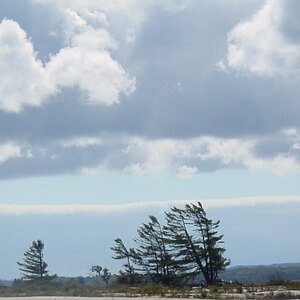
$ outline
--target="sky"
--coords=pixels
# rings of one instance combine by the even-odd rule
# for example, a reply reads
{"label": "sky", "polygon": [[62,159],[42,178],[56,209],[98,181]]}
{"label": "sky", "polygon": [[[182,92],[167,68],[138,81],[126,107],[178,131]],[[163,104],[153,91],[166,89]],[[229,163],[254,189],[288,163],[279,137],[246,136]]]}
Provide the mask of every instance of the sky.
{"label": "sky", "polygon": [[45,242],[45,255],[51,272],[61,275],[89,275],[92,264],[105,264],[114,272],[121,268],[121,263],[112,260],[110,248],[115,238],[122,237],[130,246],[138,228],[150,214],[157,214],[163,221],[163,211],[172,206],[200,200],[214,219],[220,219],[228,257],[234,265],[263,264],[300,261],[299,255],[300,241],[297,230],[300,224],[300,54],[300,2],[296,0],[109,0],[1,0],[0,5],[0,216],[2,243],[0,251],[0,279],[18,278],[20,274],[16,263],[34,240],[41,239]]}

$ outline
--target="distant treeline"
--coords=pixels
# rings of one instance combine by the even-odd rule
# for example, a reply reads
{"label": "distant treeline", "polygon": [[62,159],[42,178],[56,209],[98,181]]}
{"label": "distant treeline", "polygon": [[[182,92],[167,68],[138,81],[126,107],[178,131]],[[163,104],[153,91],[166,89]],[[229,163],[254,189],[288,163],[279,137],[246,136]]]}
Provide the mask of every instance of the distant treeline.
{"label": "distant treeline", "polygon": [[[287,281],[300,280],[300,263],[296,263],[292,264],[278,264],[270,265],[248,266],[241,266],[228,268],[226,271],[221,273],[220,276],[222,279],[228,282],[232,281],[237,282],[244,284],[249,284],[254,283],[265,282],[266,283],[280,281]],[[93,285],[96,283],[95,279],[99,285],[105,285],[105,282],[100,278],[90,277],[92,276],[85,277],[81,276],[71,277],[58,277],[53,280],[58,283],[65,284]],[[0,285],[5,286],[12,286],[14,282],[13,280],[0,280]],[[115,279],[114,274],[111,279],[112,283]]]}
{"label": "distant treeline", "polygon": [[220,273],[220,277],[226,281],[231,281],[229,280],[237,281],[243,284],[246,284],[262,282],[274,282],[300,280],[300,263],[295,263],[293,264],[277,264],[269,265],[247,266],[241,266],[229,268],[224,272]]}

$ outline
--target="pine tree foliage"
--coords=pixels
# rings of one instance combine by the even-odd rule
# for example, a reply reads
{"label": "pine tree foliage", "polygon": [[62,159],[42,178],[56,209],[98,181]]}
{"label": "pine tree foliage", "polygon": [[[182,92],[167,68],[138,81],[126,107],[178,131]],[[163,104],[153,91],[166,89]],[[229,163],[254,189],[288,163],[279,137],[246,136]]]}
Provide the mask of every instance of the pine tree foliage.
{"label": "pine tree foliage", "polygon": [[115,243],[114,247],[111,247],[111,251],[112,249],[116,255],[111,258],[115,259],[120,260],[126,259],[126,263],[123,266],[126,272],[120,271],[121,282],[122,280],[124,281],[131,284],[135,284],[138,278],[137,278],[132,260],[135,255],[134,253],[134,249],[132,248],[127,249],[127,248],[123,242],[122,239],[119,238],[115,239]]}
{"label": "pine tree foliage", "polygon": [[207,217],[206,212],[199,201],[195,204],[189,204],[182,208],[173,207],[169,211],[165,212],[166,220],[166,225],[162,226],[155,216],[149,216],[150,220],[148,223],[144,223],[137,229],[138,238],[134,239],[137,247],[128,250],[120,239],[115,240],[116,246],[111,248],[115,253],[115,259],[126,259],[125,270],[129,271],[134,270],[144,278],[146,277],[150,278],[152,282],[166,285],[181,284],[195,279],[197,275],[201,274],[207,284],[215,284],[218,280],[219,272],[223,270],[229,265],[230,261],[224,258],[225,249],[223,246],[223,235],[218,234],[219,221],[215,222]]}
{"label": "pine tree foliage", "polygon": [[114,259],[118,259],[118,260],[122,259],[126,259],[126,262],[123,266],[125,267],[126,272],[130,273],[128,274],[134,273],[134,268],[132,262],[131,262],[133,250],[132,248],[128,249],[127,249],[122,240],[123,239],[118,238],[116,239],[115,240],[115,246],[110,248],[115,252],[116,255],[112,258]]}
{"label": "pine tree foliage", "polygon": [[48,264],[44,260],[44,244],[41,240],[37,240],[32,242],[32,244],[29,249],[24,253],[24,257],[22,262],[17,262],[22,275],[22,279],[25,280],[33,281],[50,280],[57,276],[55,275],[48,275],[49,271],[47,270]]}
{"label": "pine tree foliage", "polygon": [[186,277],[201,273],[203,276],[207,284],[213,284],[217,282],[219,272],[225,269],[230,263],[223,255],[226,249],[222,247],[223,241],[223,235],[219,235],[217,230],[219,226],[219,221],[215,222],[208,218],[200,202],[195,204],[186,205],[184,209],[173,207],[170,211],[166,213],[167,224],[165,227],[173,253],[174,259],[181,268],[180,272]]}
{"label": "pine tree foliage", "polygon": [[178,273],[180,274],[183,280],[188,280],[193,277],[197,269],[195,265],[191,261],[193,250],[193,237],[189,234],[186,222],[185,210],[175,207],[173,207],[170,212],[166,212],[167,225],[164,227],[168,243],[170,246],[174,263],[176,264]]}
{"label": "pine tree foliage", "polygon": [[138,247],[132,252],[134,253],[133,258],[136,265],[138,266],[138,270],[143,274],[149,276],[153,282],[158,283],[169,285],[175,282],[176,274],[173,263],[172,264],[171,254],[168,246],[166,242],[165,233],[163,228],[157,218],[153,216],[149,216],[150,221],[147,223],[142,225],[137,231],[139,237],[135,241]]}

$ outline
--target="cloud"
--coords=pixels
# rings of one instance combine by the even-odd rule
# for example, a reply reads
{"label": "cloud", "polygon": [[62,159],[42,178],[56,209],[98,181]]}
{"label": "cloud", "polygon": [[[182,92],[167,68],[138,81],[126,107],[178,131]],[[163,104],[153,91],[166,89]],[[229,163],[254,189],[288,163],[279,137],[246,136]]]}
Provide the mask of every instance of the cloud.
{"label": "cloud", "polygon": [[122,92],[127,95],[133,92],[135,88],[135,79],[129,76],[119,63],[116,62],[111,56],[108,49],[117,47],[116,43],[105,29],[92,27],[88,22],[70,9],[65,9],[66,27],[66,34],[69,46],[63,48],[54,56],[50,60],[46,67],[50,77],[54,81],[56,86],[63,87],[79,87],[82,91],[86,93],[86,100],[90,103],[97,104],[97,103],[109,105],[119,102],[119,94]]}
{"label": "cloud", "polygon": [[124,173],[132,174],[138,176],[142,176],[146,174],[147,172],[146,166],[144,164],[138,163],[132,163],[130,164],[124,168]]}
{"label": "cloud", "polygon": [[[299,172],[299,135],[290,136],[282,132],[288,129],[298,131],[300,127],[299,108],[299,84],[284,77],[277,81],[269,76],[236,76],[236,72],[230,72],[231,68],[241,69],[241,65],[229,66],[228,58],[220,63],[228,72],[219,72],[214,64],[228,53],[226,34],[232,30],[232,36],[242,38],[237,51],[248,54],[248,41],[252,32],[255,37],[259,30],[271,31],[287,45],[297,46],[297,18],[293,18],[292,1],[278,1],[262,7],[261,1],[245,1],[237,3],[234,10],[230,9],[232,3],[237,1],[203,1],[200,6],[196,1],[59,1],[28,1],[28,10],[18,16],[17,4],[5,15],[14,20],[4,20],[3,32],[8,31],[8,23],[13,29],[14,34],[22,36],[16,47],[21,52],[29,49],[26,55],[30,58],[22,75],[7,58],[1,61],[15,71],[14,75],[6,74],[1,77],[0,86],[8,84],[17,96],[15,101],[6,101],[7,97],[0,97],[0,141],[15,143],[27,149],[31,155],[12,158],[2,163],[0,171],[0,178],[5,178],[90,172],[116,171],[142,176],[149,173],[168,172],[183,179],[187,179],[200,173],[228,169],[270,170],[281,175],[291,172]],[[49,22],[43,23],[42,33],[33,25],[49,12]],[[260,10],[268,17],[272,8],[276,10],[273,21],[269,17],[259,19]],[[20,76],[24,79],[24,86],[15,88],[14,80]],[[269,21],[270,26],[258,26],[259,20]],[[254,47],[263,47],[262,42],[249,44]],[[213,23],[209,17],[212,13],[216,16]],[[33,24],[26,22],[30,16]],[[131,41],[126,41],[129,33]],[[287,22],[289,15],[292,22]],[[266,59],[267,66],[271,61]]]}
{"label": "cloud", "polygon": [[299,53],[300,47],[299,28],[298,16],[297,12],[299,8],[299,1],[295,0],[268,0],[260,10],[251,18],[236,25],[228,34],[227,43],[228,41],[228,52],[226,62],[219,62],[218,64],[222,69],[226,66],[230,69],[244,72],[248,72],[264,76],[289,76],[299,78],[300,66],[300,57]]}
{"label": "cloud", "polygon": [[[279,175],[283,175],[290,172],[300,172],[299,149],[297,142],[298,138],[291,140],[283,135],[281,139],[290,146],[282,150],[277,153],[269,154],[265,157],[258,155],[257,148],[259,148],[261,143],[260,139],[226,139],[211,137],[203,137],[185,140],[150,140],[133,138],[129,141],[129,145],[122,152],[124,159],[129,165],[125,167],[126,172],[141,175],[151,172],[164,171],[171,171],[176,172],[179,178],[184,179],[190,178],[200,172],[213,171],[222,168],[244,168],[254,170],[269,170]],[[112,160],[108,161],[106,165],[105,159],[102,166],[109,168],[113,167]]]}
{"label": "cloud", "polygon": [[45,102],[48,96],[56,92],[56,89],[52,82],[48,80],[43,64],[36,57],[32,43],[25,33],[15,21],[9,20],[3,20],[0,25],[0,104],[0,109],[10,112],[16,113],[21,111],[24,106],[39,106]]}
{"label": "cloud", "polygon": [[[135,79],[130,77],[119,63],[110,56],[109,49],[118,47],[105,28],[99,27],[99,19],[104,18],[99,14],[85,11],[87,21],[69,9],[64,10],[65,17],[65,34],[67,45],[59,50],[57,54],[50,56],[50,60],[45,65],[37,58],[32,41],[16,21],[4,19],[0,25],[0,41],[1,45],[0,52],[0,109],[9,112],[18,113],[28,106],[39,107],[52,97],[57,96],[63,88],[78,88],[86,96],[82,97],[89,103],[111,105],[119,102],[120,93],[128,95],[135,90]],[[94,23],[97,18],[97,26],[93,27],[87,20]]]}
{"label": "cloud", "polygon": [[154,210],[158,211],[165,210],[173,206],[182,206],[189,203],[195,203],[199,201],[202,203],[205,209],[215,208],[238,207],[252,207],[268,205],[283,205],[295,203],[299,204],[300,200],[299,196],[257,196],[253,197],[247,197],[227,199],[217,199],[185,200],[177,200],[145,202],[123,204],[109,205],[102,204],[98,205],[80,204],[58,205],[27,205],[5,204],[0,204],[0,214],[7,215],[62,215],[85,214],[99,215],[118,214],[127,214],[128,212],[133,213],[137,211],[141,211]]}
{"label": "cloud", "polygon": [[[157,0],[149,1],[129,0],[125,0],[121,2],[117,0],[105,1],[107,0],[100,0],[96,1],[92,0],[87,0],[83,3],[82,1],[78,0],[35,0],[32,2],[40,4],[54,3],[60,7],[65,8],[70,8],[78,13],[81,13],[88,10],[93,14],[99,11],[105,14],[116,13],[119,17],[119,14],[127,17],[129,23],[127,26],[132,26],[139,27],[146,17],[147,11],[154,7],[158,7],[172,13],[175,13],[186,8],[192,0],[169,0],[161,1]],[[100,18],[101,22],[103,19],[103,14]],[[91,18],[95,19],[95,15]],[[97,18],[99,21],[99,14],[98,16]]]}
{"label": "cloud", "polygon": [[[84,173],[95,174],[99,172],[114,171],[141,176],[166,172],[175,174],[181,179],[188,179],[200,173],[211,172],[222,169],[268,170],[280,176],[290,173],[300,172],[300,138],[296,131],[289,130],[263,140],[258,138],[228,139],[205,136],[191,139],[151,139],[122,136],[117,137],[101,136],[80,136],[65,140],[54,141],[46,147],[38,144],[25,143],[20,156],[15,154],[4,160],[0,169],[0,178],[12,178],[21,176],[31,176],[61,174]],[[13,148],[16,154],[18,148]],[[7,149],[6,153],[10,153]]]}
{"label": "cloud", "polygon": [[97,138],[87,137],[82,137],[84,138],[77,137],[79,138],[75,138],[62,142],[62,148],[68,148],[75,147],[84,148],[92,146],[101,144],[101,139]]}
{"label": "cloud", "polygon": [[163,10],[171,14],[175,14],[185,9],[193,1],[189,0],[169,0],[161,1],[157,0],[149,1],[127,0],[121,1],[114,0],[108,1],[103,0],[97,1],[89,0],[82,2],[83,1],[57,0],[34,0],[33,3],[42,5],[49,4],[53,5],[63,10],[66,9],[70,9],[91,22],[95,22],[110,25],[110,29],[113,29],[114,35],[118,37],[118,39],[126,44],[131,44],[135,42],[136,38],[139,34],[139,32],[144,23],[147,22],[148,16],[153,10],[158,9]]}
{"label": "cloud", "polygon": [[184,165],[178,167],[178,171],[177,176],[182,179],[188,179],[192,177],[199,172],[197,167],[192,167]]}
{"label": "cloud", "polygon": [[13,144],[11,143],[7,143],[5,144],[1,144],[0,147],[0,165],[7,161],[7,160],[15,158],[20,158],[22,155],[21,147]]}

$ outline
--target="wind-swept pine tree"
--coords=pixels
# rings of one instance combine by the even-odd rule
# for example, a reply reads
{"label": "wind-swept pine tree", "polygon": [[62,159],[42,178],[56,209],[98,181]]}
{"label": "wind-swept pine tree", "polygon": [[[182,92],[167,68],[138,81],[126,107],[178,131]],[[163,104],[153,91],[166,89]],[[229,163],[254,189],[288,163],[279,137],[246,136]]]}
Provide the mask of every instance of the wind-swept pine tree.
{"label": "wind-swept pine tree", "polygon": [[119,279],[126,282],[130,284],[135,284],[137,280],[138,282],[137,274],[135,274],[135,272],[132,260],[133,258],[134,252],[133,248],[131,248],[127,249],[121,238],[117,238],[116,240],[115,238],[115,246],[110,248],[115,252],[115,256],[111,257],[114,259],[120,260],[125,259],[126,263],[122,266],[125,268],[125,272],[121,271],[120,272],[120,277]]}
{"label": "wind-swept pine tree", "polygon": [[143,224],[137,231],[139,237],[135,241],[138,247],[132,252],[134,253],[133,257],[134,263],[138,266],[138,270],[142,272],[143,275],[149,276],[154,283],[159,283],[167,285],[175,284],[177,280],[175,264],[174,266],[171,255],[170,250],[166,241],[165,233],[163,228],[155,216],[149,216],[150,220],[147,224]]}
{"label": "wind-swept pine tree", "polygon": [[170,211],[166,213],[167,224],[164,229],[168,238],[168,243],[170,243],[174,259],[177,263],[183,276],[190,277],[201,272],[207,284],[213,284],[217,282],[218,278],[218,273],[223,270],[229,265],[230,261],[223,257],[225,250],[225,248],[221,246],[223,243],[223,235],[219,235],[217,231],[220,221],[215,222],[207,218],[207,215],[200,202],[195,204],[186,205],[184,209],[173,207]]}
{"label": "wind-swept pine tree", "polygon": [[47,269],[48,265],[43,258],[44,254],[43,252],[44,248],[44,244],[41,240],[37,240],[32,242],[32,244],[29,249],[24,254],[23,262],[17,262],[22,275],[22,279],[28,281],[37,281],[50,280],[56,277],[56,275],[48,275],[49,271]]}
{"label": "wind-swept pine tree", "polygon": [[185,283],[195,279],[198,274],[202,274],[207,284],[215,284],[218,280],[219,272],[225,269],[229,265],[230,261],[224,258],[223,235],[218,234],[219,221],[213,221],[207,217],[206,213],[200,202],[196,204],[190,204],[182,208],[173,207],[169,211],[165,212],[167,224],[163,227],[155,216],[149,216],[150,220],[148,223],[144,223],[138,229],[138,238],[134,239],[137,247],[128,249],[124,245],[121,239],[115,239],[116,246],[111,248],[116,254],[115,259],[126,259],[128,263],[124,265],[127,270],[127,275],[130,274],[131,270],[135,270],[135,275],[139,274],[144,278],[150,279],[154,283],[169,285],[175,284],[176,285]]}

